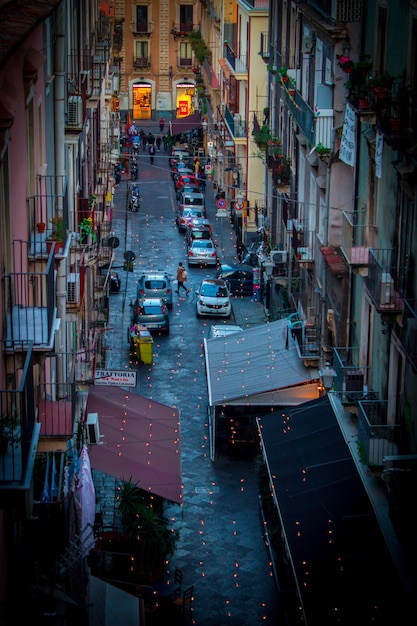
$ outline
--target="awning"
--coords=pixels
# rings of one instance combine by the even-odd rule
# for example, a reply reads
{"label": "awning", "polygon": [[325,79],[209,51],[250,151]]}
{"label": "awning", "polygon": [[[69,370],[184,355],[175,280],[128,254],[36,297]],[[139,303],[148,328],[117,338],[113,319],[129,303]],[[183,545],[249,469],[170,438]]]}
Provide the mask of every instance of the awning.
{"label": "awning", "polygon": [[94,576],[90,576],[90,589],[89,622],[90,626],[118,626],[121,624],[128,624],[131,626],[145,626],[145,613],[142,599],[126,592],[121,589]]}
{"label": "awning", "polygon": [[193,130],[198,129],[202,127],[201,122],[202,122],[201,117],[199,112],[194,113],[194,114],[181,118],[176,119],[170,122],[170,134],[173,136],[183,133],[187,133]]}
{"label": "awning", "polygon": [[111,475],[118,479],[137,481],[140,488],[174,502],[181,503],[182,498],[181,487],[181,454],[179,414],[178,410],[116,387],[104,387],[90,388],[87,405],[87,413],[99,413],[100,445],[91,445],[90,458],[92,468]]}
{"label": "awning", "polygon": [[[407,616],[409,605],[367,494],[327,396],[288,410],[262,416],[258,421],[264,456],[268,467],[273,496],[282,520],[281,536],[285,537],[288,555],[306,622],[311,626],[320,626],[331,623],[354,624],[358,615],[367,616],[366,623],[388,624],[393,623],[411,623]],[[396,613],[399,609],[402,613],[401,618]],[[336,612],[338,618],[330,619]]]}
{"label": "awning", "polygon": [[220,59],[219,60],[219,64],[222,70],[224,75],[227,80],[230,78],[231,74],[231,69],[228,63],[226,58],[222,58]]}
{"label": "awning", "polygon": [[[207,380],[210,408],[219,404],[239,403],[247,404],[284,404],[277,392],[286,390],[286,405],[293,388],[297,396],[297,405],[300,401],[295,387],[311,382],[317,377],[304,364],[297,351],[295,343],[290,333],[288,320],[284,319],[267,324],[262,324],[222,338],[204,340],[206,359]],[[267,394],[269,398],[259,403],[259,394]],[[314,389],[312,398],[317,396],[317,385],[313,384]],[[252,403],[251,396],[257,396],[258,400]]]}

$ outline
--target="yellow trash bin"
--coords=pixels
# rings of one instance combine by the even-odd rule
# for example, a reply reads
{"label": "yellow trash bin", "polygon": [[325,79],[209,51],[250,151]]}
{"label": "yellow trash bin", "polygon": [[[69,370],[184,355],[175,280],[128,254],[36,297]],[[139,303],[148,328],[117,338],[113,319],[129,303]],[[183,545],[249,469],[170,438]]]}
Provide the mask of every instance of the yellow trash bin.
{"label": "yellow trash bin", "polygon": [[153,340],[151,335],[149,331],[143,331],[141,330],[139,334],[139,343],[140,357],[141,361],[145,364],[153,364]]}

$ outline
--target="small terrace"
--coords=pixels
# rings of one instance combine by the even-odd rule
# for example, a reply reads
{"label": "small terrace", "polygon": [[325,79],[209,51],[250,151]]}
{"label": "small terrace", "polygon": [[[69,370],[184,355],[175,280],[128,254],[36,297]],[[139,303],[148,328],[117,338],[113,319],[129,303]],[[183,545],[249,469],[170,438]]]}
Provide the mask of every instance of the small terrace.
{"label": "small terrace", "polygon": [[399,268],[393,263],[394,255],[394,250],[374,249],[369,249],[369,262],[368,275],[365,280],[366,289],[379,313],[395,314],[403,312],[404,302],[399,287],[400,278],[404,280],[405,268]]}
{"label": "small terrace", "polygon": [[232,113],[227,105],[225,107],[224,118],[230,132],[233,137],[238,138],[246,138],[247,134],[247,125],[245,121],[242,121],[240,114],[232,114]]}
{"label": "small terrace", "polygon": [[300,313],[297,312],[292,314],[288,317],[289,321],[289,329],[295,341],[298,354],[303,361],[316,362],[320,361],[320,347],[321,343],[320,338],[320,330],[319,325],[313,320],[317,319],[314,316],[307,320],[303,319]]}
{"label": "small terrace", "polygon": [[41,259],[35,259],[28,264],[28,259],[31,242],[18,240],[13,242],[14,267],[21,270],[5,275],[5,291],[4,308],[6,323],[6,350],[15,350],[16,342],[20,342],[20,346],[27,347],[32,341],[34,350],[51,350],[54,340],[54,332],[57,322],[55,297],[56,293],[55,276],[55,251],[51,250],[46,265]]}
{"label": "small terrace", "polygon": [[174,40],[178,38],[184,38],[188,36],[192,32],[200,32],[200,24],[182,23],[178,23],[173,25],[171,32],[174,38]]}

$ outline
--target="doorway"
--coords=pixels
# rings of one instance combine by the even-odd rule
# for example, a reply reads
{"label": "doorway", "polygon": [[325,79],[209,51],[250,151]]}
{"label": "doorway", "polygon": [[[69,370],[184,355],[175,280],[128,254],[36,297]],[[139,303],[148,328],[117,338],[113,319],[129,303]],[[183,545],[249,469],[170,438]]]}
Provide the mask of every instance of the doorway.
{"label": "doorway", "polygon": [[152,109],[152,86],[148,83],[137,83],[133,85],[133,119],[136,120],[147,119],[151,119]]}

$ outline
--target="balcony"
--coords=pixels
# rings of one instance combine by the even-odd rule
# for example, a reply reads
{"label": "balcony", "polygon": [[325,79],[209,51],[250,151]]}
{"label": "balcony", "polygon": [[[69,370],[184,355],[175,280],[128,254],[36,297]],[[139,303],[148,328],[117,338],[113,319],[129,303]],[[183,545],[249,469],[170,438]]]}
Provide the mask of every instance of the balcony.
{"label": "balcony", "polygon": [[247,126],[246,122],[242,121],[240,114],[234,114],[234,116],[227,105],[225,107],[224,118],[230,133],[234,138],[246,138],[247,134]]}
{"label": "balcony", "polygon": [[[369,399],[377,399],[377,393],[369,390],[367,386],[368,374],[370,370],[369,366],[361,361],[359,348],[352,348],[333,348],[333,367],[337,375],[336,376],[333,383],[333,389],[338,395],[342,403],[346,405],[357,405],[359,401]],[[335,330],[334,335],[338,334]]]}
{"label": "balcony", "polygon": [[359,212],[351,213],[344,211],[342,213],[343,219],[341,233],[342,231],[342,241],[341,250],[348,264],[360,272],[360,269],[367,268],[369,261],[369,246],[366,241],[370,241],[370,236],[372,232],[371,227],[364,223],[359,223],[364,217],[363,215],[361,219]]}
{"label": "balcony", "polygon": [[332,145],[333,140],[332,136],[333,132],[333,109],[319,109],[314,111],[304,99],[300,92],[296,89],[294,85],[289,82],[287,83],[282,83],[282,89],[289,110],[295,121],[310,143],[314,146],[320,143],[324,146],[328,146]]}
{"label": "balcony", "polygon": [[20,271],[12,272],[5,276],[4,316],[6,321],[6,350],[15,350],[14,346],[18,341],[23,347],[32,341],[34,350],[51,350],[54,340],[54,333],[57,323],[56,313],[55,252],[51,250],[46,264],[41,260],[35,259],[31,262],[29,268],[27,261],[32,243],[18,240],[13,242],[14,267],[22,269]]}
{"label": "balcony", "polygon": [[[10,489],[11,485],[16,489],[29,488],[31,483],[33,470],[33,463],[39,435],[39,427],[35,422],[35,410],[33,376],[33,348],[31,344],[24,345],[16,341],[13,345],[14,352],[7,359],[7,389],[0,389],[0,430],[5,431],[2,443],[3,448],[0,454],[0,492],[4,486]],[[2,355],[9,349],[9,344],[0,341]]]}
{"label": "balcony", "polygon": [[131,25],[131,31],[134,36],[149,36],[152,32],[153,28],[153,24],[152,23],[145,20],[143,21],[137,22],[132,22]]}
{"label": "balcony", "polygon": [[385,456],[395,456],[399,454],[403,430],[401,426],[393,423],[389,423],[387,416],[387,401],[360,400],[358,410],[358,444],[361,461],[371,467],[383,469],[384,463]]}
{"label": "balcony", "polygon": [[180,57],[178,60],[178,67],[181,68],[186,68],[188,69],[192,67],[193,63],[193,62],[192,58],[190,58]]}
{"label": "balcony", "polygon": [[[66,441],[72,437],[74,428],[74,419],[76,412],[76,396],[74,383],[70,382],[61,383],[51,382],[45,382],[37,386],[36,390],[38,413],[38,420],[41,425],[40,440],[50,439]],[[64,354],[49,356],[48,361],[55,361],[50,370],[55,371],[65,363],[68,355]]]}
{"label": "balcony", "polygon": [[[235,75],[236,79],[243,78],[247,78],[248,67],[247,64],[247,55],[243,55],[237,56],[227,43],[225,44],[226,58]],[[245,76],[238,76],[243,75]]]}
{"label": "balcony", "polygon": [[402,295],[399,290],[397,284],[400,278],[404,279],[405,269],[396,267],[392,261],[395,258],[393,250],[369,249],[369,260],[368,275],[365,280],[365,286],[372,301],[378,312],[382,314],[397,314],[403,312],[404,303]]}
{"label": "balcony", "polygon": [[312,321],[302,319],[301,314],[297,312],[289,315],[289,329],[295,341],[298,354],[301,360],[311,363],[320,361],[320,347],[321,343],[320,338],[320,329],[318,325]]}
{"label": "balcony", "polygon": [[200,32],[200,24],[180,23],[178,24],[174,24],[172,28],[171,33],[175,39],[180,38],[186,38],[192,32]]}
{"label": "balcony", "polygon": [[416,311],[417,305],[416,301],[404,300],[404,305],[401,328],[399,333],[401,344],[406,354],[408,360],[417,372],[417,313]]}
{"label": "balcony", "polygon": [[151,62],[150,57],[134,57],[133,60],[133,67],[137,69],[145,69],[150,68],[151,64]]}

